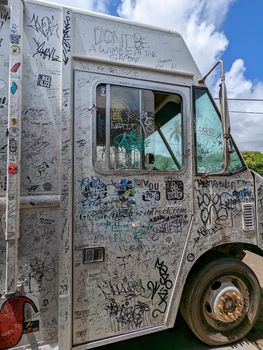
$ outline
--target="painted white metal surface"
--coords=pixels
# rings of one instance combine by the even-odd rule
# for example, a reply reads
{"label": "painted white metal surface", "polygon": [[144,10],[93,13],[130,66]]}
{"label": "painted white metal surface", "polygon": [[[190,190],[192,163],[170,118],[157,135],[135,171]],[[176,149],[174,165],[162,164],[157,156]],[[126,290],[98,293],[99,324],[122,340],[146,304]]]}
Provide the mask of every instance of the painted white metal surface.
{"label": "painted white metal surface", "polygon": [[142,26],[126,23],[121,23],[104,18],[76,14],[76,29],[74,32],[74,52],[75,56],[88,57],[92,59],[101,59],[118,64],[124,63],[136,66],[142,66],[159,69],[167,69],[172,71],[183,72],[194,75],[196,82],[200,77],[200,73],[187,47],[182,38],[179,34],[153,30]]}
{"label": "painted white metal surface", "polygon": [[[258,230],[244,231],[242,225],[242,203],[255,203],[254,181],[249,170],[230,176],[204,178],[195,175],[193,110],[191,85],[196,84],[201,75],[183,40],[179,34],[131,23],[127,21],[33,1],[11,0],[12,16],[8,7],[0,5],[0,219],[0,292],[18,292],[16,299],[1,298],[0,319],[11,325],[1,339],[9,348],[26,349],[34,348],[37,344],[44,349],[85,349],[173,327],[185,280],[189,271],[199,257],[213,247],[228,243],[248,243],[262,248],[262,178],[256,179]],[[131,171],[105,171],[94,168],[96,123],[96,88],[97,84],[119,85],[144,90],[178,94],[182,97],[184,132],[183,169],[177,172]],[[84,264],[84,250],[97,247],[105,248],[105,260],[97,263]],[[132,183],[132,192],[118,193],[118,185]],[[174,198],[172,187],[175,182],[184,196]],[[106,189],[100,199],[94,197],[100,192],[90,188],[101,185]],[[159,200],[147,196],[150,191],[159,192]],[[16,317],[5,311],[9,304],[17,313]],[[20,317],[22,321],[14,328],[14,322]],[[129,205],[129,218],[124,214]],[[11,167],[7,178],[8,165],[18,165]],[[4,245],[8,237],[8,250]],[[19,283],[23,289],[16,290]]]}

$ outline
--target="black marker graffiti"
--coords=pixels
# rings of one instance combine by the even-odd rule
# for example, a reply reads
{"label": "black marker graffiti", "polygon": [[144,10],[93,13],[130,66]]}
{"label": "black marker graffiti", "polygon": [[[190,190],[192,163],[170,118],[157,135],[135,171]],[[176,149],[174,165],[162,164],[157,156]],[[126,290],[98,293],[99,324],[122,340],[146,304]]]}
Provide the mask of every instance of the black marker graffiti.
{"label": "black marker graffiti", "polygon": [[0,101],[0,108],[3,108],[5,105],[7,100],[6,97],[4,97],[2,98],[1,96]]}
{"label": "black marker graffiti", "polygon": [[63,35],[62,42],[63,60],[63,61],[66,66],[69,60],[68,53],[70,53],[71,49],[70,40],[70,22],[71,20],[70,13],[68,10],[67,15],[64,21]]}
{"label": "black marker graffiti", "polygon": [[41,42],[36,41],[36,39],[33,39],[37,47],[37,50],[33,55],[34,58],[37,55],[41,55],[39,56],[43,58],[44,61],[46,59],[52,61],[61,62],[60,59],[60,57],[56,54],[57,50],[53,47],[51,47],[47,46],[45,41]]}
{"label": "black marker graffiti", "polygon": [[161,314],[165,313],[167,309],[167,302],[169,291],[173,286],[173,282],[169,279],[168,267],[165,264],[163,260],[161,263],[158,257],[155,264],[155,266],[159,271],[160,278],[159,281],[154,281],[156,282],[150,281],[148,282],[147,286],[151,291],[152,292],[151,299],[154,300],[154,299],[157,295],[159,299],[158,302],[158,308],[154,309],[152,313],[153,318],[157,317]]}
{"label": "black marker graffiti", "polygon": [[[195,189],[197,192],[197,203],[200,213],[200,219],[202,226],[197,229],[198,237],[205,237],[213,235],[225,227],[233,228],[233,221],[234,215],[238,215],[241,209],[240,203],[253,201],[253,195],[251,189],[248,187],[238,188],[239,182],[219,181],[216,180],[208,181],[199,180],[195,182]],[[195,244],[199,241],[195,238]],[[246,183],[241,182],[242,186]],[[215,188],[215,192],[211,190]]]}
{"label": "black marker graffiti", "polygon": [[140,278],[138,281],[132,280],[128,280],[124,277],[123,281],[118,281],[117,283],[109,282],[107,281],[98,285],[99,288],[102,292],[106,299],[108,299],[111,297],[121,296],[123,297],[125,301],[139,297],[139,296],[147,298],[149,296],[149,292],[147,293],[142,283],[142,281]]}
{"label": "black marker graffiti", "polygon": [[[10,20],[10,16],[8,12],[4,13],[1,13],[0,15],[0,19],[4,21]],[[2,22],[1,20],[0,24]]]}
{"label": "black marker graffiti", "polygon": [[37,15],[33,14],[32,18],[30,22],[32,23],[27,26],[32,28],[38,33],[46,38],[46,40],[49,40],[51,36],[56,35],[59,39],[59,27],[58,23],[55,19],[54,16],[49,17],[45,16],[41,18]]}
{"label": "black marker graffiti", "polygon": [[127,300],[125,303],[118,303],[114,300],[116,299],[111,298],[110,303],[106,308],[109,314],[109,316],[115,318],[120,326],[139,327],[143,323],[145,316],[146,313],[150,311],[150,308],[148,304],[139,301],[135,304],[134,305],[130,304]]}

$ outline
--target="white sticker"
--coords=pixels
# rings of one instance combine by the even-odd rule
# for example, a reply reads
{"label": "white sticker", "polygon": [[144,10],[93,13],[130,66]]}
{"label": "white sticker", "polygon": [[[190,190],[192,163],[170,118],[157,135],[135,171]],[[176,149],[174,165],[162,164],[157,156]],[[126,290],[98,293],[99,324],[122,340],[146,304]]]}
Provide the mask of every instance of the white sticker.
{"label": "white sticker", "polygon": [[5,88],[6,86],[6,84],[4,80],[0,79],[0,90]]}

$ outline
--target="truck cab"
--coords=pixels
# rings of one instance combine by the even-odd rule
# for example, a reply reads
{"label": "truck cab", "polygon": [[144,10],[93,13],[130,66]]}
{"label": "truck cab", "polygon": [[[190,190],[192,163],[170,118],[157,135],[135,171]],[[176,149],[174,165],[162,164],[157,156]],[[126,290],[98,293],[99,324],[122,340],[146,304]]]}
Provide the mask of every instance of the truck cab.
{"label": "truck cab", "polygon": [[0,73],[0,176],[2,229],[0,233],[0,287],[3,292],[0,307],[0,348],[29,349],[38,344],[39,349],[87,349],[134,337],[172,328],[179,310],[196,336],[209,345],[220,345],[233,342],[245,336],[253,326],[259,313],[260,285],[253,271],[242,262],[245,249],[263,255],[263,178],[248,169],[229,131],[226,114],[218,109],[183,39],[180,34],[111,17],[31,0],[10,0],[9,5],[0,5],[0,33],[2,37],[0,56],[3,67]]}

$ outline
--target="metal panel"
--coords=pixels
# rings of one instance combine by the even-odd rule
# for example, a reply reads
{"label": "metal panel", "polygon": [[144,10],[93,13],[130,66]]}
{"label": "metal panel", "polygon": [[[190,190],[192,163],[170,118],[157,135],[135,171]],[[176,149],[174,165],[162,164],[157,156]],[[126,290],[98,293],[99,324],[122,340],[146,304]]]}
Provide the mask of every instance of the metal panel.
{"label": "metal panel", "polygon": [[185,43],[182,38],[178,33],[161,30],[136,24],[132,24],[127,21],[123,21],[116,19],[113,20],[102,16],[85,16],[84,14],[76,13],[76,28],[74,40],[76,45],[74,55],[76,57],[98,59],[103,61],[114,62],[117,64],[124,64],[132,66],[142,66],[146,68],[166,69],[172,71],[189,73],[195,75],[196,82],[200,77],[200,73]]}
{"label": "metal panel", "polygon": [[[179,173],[170,172],[159,174],[155,172],[146,173],[121,174],[111,173],[100,175],[91,167],[92,161],[92,121],[96,114],[89,107],[95,104],[95,88],[98,83],[109,83],[177,93],[183,95],[184,111],[185,148],[188,149],[186,139],[190,142],[190,128],[187,121],[190,105],[190,89],[177,86],[170,87],[165,85],[134,81],[124,78],[110,77],[77,71],[75,75],[74,127],[75,131],[74,138],[74,196],[74,216],[73,313],[73,337],[75,345],[108,337],[129,334],[133,331],[147,332],[150,328],[165,325],[165,320],[168,313],[178,271],[191,219],[191,152],[186,152],[184,170]],[[133,184],[134,191],[133,200],[135,207],[130,210],[129,217],[116,214],[110,203],[119,202],[120,210],[125,196],[119,198],[114,189],[114,183],[120,183],[123,176]],[[105,261],[91,264],[83,264],[83,248],[92,248],[97,246],[105,248]],[[104,185],[108,193],[95,204],[95,198],[85,199],[83,186],[88,186]],[[176,199],[170,199],[166,192],[171,190],[168,183],[183,183],[184,195]],[[161,194],[160,200],[143,201],[144,194],[155,187]]]}

